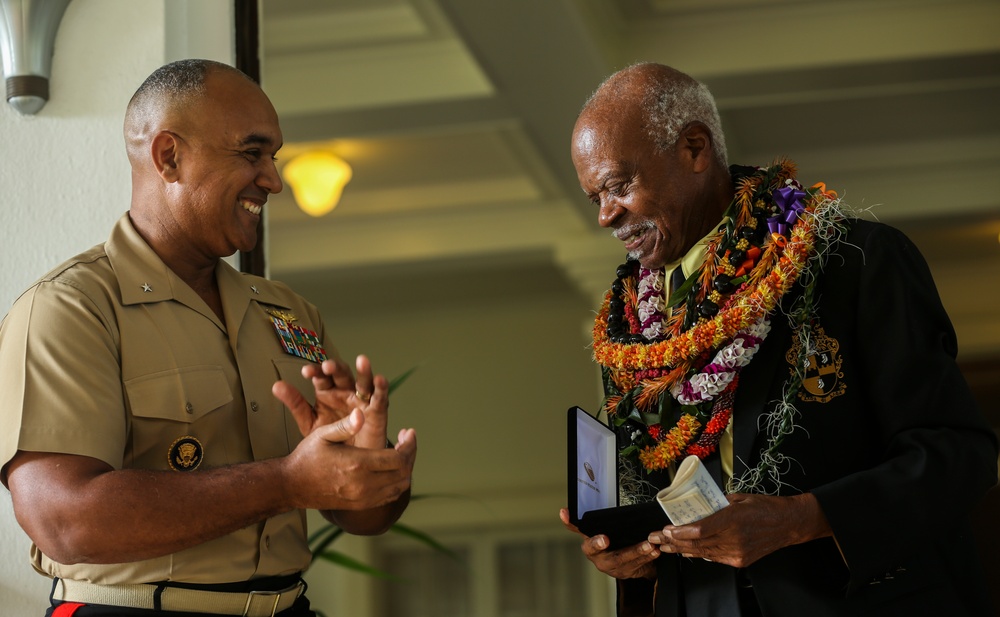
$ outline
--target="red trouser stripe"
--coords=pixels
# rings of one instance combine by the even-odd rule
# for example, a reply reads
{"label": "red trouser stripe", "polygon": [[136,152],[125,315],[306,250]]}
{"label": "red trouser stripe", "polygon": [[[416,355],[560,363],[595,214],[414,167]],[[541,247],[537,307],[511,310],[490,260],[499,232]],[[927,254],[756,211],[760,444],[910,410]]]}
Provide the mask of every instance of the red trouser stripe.
{"label": "red trouser stripe", "polygon": [[71,603],[64,603],[55,608],[54,612],[52,613],[52,617],[72,617],[80,607],[86,606],[81,603]]}

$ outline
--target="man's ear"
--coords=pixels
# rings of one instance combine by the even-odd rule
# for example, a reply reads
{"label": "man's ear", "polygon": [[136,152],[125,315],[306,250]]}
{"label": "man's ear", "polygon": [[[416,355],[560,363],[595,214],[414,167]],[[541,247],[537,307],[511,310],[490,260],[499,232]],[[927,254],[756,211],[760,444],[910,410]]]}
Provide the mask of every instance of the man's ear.
{"label": "man's ear", "polygon": [[178,152],[179,142],[176,135],[168,131],[160,131],[153,138],[150,145],[150,151],[153,164],[158,174],[167,182],[176,182],[178,178],[179,150]]}
{"label": "man's ear", "polygon": [[692,171],[699,173],[706,171],[711,165],[714,155],[712,135],[707,126],[703,122],[695,121],[682,128],[682,133],[678,142],[692,166]]}

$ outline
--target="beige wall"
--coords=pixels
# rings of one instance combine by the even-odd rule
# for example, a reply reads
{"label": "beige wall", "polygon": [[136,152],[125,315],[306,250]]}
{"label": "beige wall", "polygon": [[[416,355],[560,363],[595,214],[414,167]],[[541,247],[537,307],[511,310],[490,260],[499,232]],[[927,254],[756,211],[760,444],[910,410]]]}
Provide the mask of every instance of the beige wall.
{"label": "beige wall", "polygon": [[[362,352],[369,355],[376,369],[391,378],[416,365],[418,370],[394,393],[390,410],[390,434],[410,425],[417,428],[418,451],[413,492],[431,497],[412,504],[401,521],[437,536],[449,532],[488,533],[495,530],[527,529],[570,540],[558,519],[558,510],[566,503],[566,409],[576,403],[595,412],[600,398],[598,372],[590,360],[585,323],[592,319],[591,304],[567,283],[560,285],[545,278],[545,266],[523,268],[474,268],[443,279],[402,272],[378,281],[377,287],[388,291],[359,293],[332,280],[326,286],[313,285],[308,295],[321,308],[341,354],[349,359]],[[368,615],[372,579],[321,563],[307,574],[311,600],[330,615]],[[369,549],[367,540],[345,539],[334,547],[364,560]],[[480,276],[479,285],[494,288],[475,295],[462,290],[477,286],[467,277]],[[473,577],[487,575],[471,564]],[[603,593],[606,581],[598,580],[597,587]]]}
{"label": "beige wall", "polygon": [[[87,0],[70,3],[59,28],[53,60],[50,100],[37,116],[22,116],[4,102],[0,103],[0,313],[5,313],[18,294],[37,277],[77,252],[104,240],[115,220],[129,207],[129,173],[121,135],[121,122],[128,99],[144,77],[167,60],[196,55],[231,62],[232,36],[231,2],[227,0],[143,0]],[[33,572],[28,561],[29,542],[14,520],[8,491],[0,489],[0,613],[21,616],[41,615],[47,603],[49,580]]]}

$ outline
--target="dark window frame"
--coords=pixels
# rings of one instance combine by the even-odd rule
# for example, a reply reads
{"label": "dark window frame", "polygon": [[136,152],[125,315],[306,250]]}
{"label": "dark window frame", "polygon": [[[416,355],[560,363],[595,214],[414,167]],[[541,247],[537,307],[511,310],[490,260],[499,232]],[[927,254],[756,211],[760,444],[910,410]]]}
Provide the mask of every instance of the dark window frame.
{"label": "dark window frame", "polygon": [[[259,8],[257,0],[234,0],[235,38],[235,66],[259,84],[260,80],[260,43]],[[264,250],[264,218],[258,223],[257,236],[258,240],[256,246],[250,251],[240,251],[239,260],[240,271],[264,277],[266,269]]]}

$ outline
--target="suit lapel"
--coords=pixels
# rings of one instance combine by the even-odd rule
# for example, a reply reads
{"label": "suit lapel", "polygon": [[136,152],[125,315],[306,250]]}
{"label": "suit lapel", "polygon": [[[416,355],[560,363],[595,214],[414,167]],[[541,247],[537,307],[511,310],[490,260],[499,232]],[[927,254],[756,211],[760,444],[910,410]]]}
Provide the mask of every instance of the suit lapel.
{"label": "suit lapel", "polygon": [[789,345],[790,329],[786,317],[779,311],[772,319],[771,330],[758,352],[749,365],[741,372],[734,410],[733,428],[734,432],[734,476],[739,477],[746,471],[748,463],[756,465],[758,452],[766,443],[767,436],[764,427],[760,425],[760,418],[780,395],[780,388],[775,394],[772,385],[777,381],[783,384],[789,368],[783,356]]}

